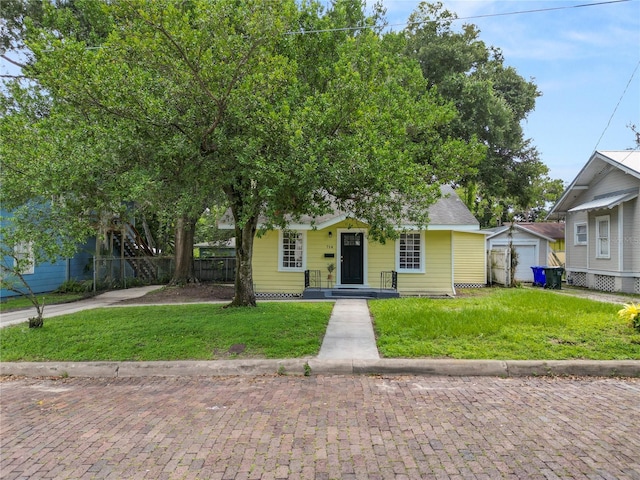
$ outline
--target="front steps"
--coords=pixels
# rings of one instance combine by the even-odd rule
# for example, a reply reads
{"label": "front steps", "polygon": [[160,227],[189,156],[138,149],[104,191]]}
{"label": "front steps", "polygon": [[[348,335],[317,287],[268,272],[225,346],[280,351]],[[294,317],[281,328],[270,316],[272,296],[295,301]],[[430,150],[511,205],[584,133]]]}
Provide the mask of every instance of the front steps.
{"label": "front steps", "polygon": [[345,298],[358,299],[373,299],[398,298],[399,294],[396,290],[388,289],[351,288],[346,288],[341,288],[322,289],[318,288],[307,288],[303,293],[303,299],[341,299]]}

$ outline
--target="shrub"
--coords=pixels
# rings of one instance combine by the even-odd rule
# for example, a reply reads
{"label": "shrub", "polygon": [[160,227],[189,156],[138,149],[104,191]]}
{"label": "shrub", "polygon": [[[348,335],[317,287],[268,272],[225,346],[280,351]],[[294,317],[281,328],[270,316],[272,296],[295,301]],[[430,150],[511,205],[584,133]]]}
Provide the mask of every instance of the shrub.
{"label": "shrub", "polygon": [[618,313],[619,317],[629,322],[634,329],[640,331],[640,304],[628,303],[630,304],[624,304],[624,308],[620,309]]}
{"label": "shrub", "polygon": [[71,279],[71,280],[66,281],[56,289],[55,293],[85,293],[91,291],[93,287],[93,282],[90,280],[80,281]]}

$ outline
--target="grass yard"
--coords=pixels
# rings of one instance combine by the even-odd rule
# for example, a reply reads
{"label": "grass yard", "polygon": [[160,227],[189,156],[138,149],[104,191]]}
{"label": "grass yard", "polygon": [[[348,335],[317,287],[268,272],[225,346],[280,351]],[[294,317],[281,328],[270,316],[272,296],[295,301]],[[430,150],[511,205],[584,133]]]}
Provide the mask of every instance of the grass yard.
{"label": "grass yard", "polygon": [[617,312],[622,306],[573,297],[557,292],[539,289],[487,289],[471,296],[452,299],[410,298],[370,302],[380,352],[383,357],[418,358],[496,359],[592,359],[596,360],[615,359],[640,359],[640,333],[618,318]]}
{"label": "grass yard", "polygon": [[329,303],[275,303],[262,303],[254,309],[225,309],[217,305],[194,305],[102,308],[45,320],[43,329],[29,329],[26,324],[0,329],[0,357],[1,361],[93,361],[210,360],[232,358],[295,358],[318,355],[333,304]]}
{"label": "grass yard", "polygon": [[[45,313],[46,311],[46,306],[55,304],[66,303],[73,301],[80,300],[87,297],[87,295],[83,293],[48,293],[44,294],[40,294],[36,295],[41,302],[44,297],[45,305]],[[27,308],[32,308],[33,306],[32,302],[26,297],[12,297],[0,302],[0,312],[5,312]]]}
{"label": "grass yard", "polygon": [[[203,304],[105,308],[45,320],[43,329],[30,329],[24,324],[0,329],[0,361],[94,361],[211,360],[233,358],[297,358],[318,355],[333,303],[274,302],[260,303],[256,309],[225,309],[218,305]],[[478,289],[455,299],[405,298],[370,302],[380,354],[387,358],[532,359],[640,359],[640,334],[616,315],[622,305],[598,302],[541,289]]]}

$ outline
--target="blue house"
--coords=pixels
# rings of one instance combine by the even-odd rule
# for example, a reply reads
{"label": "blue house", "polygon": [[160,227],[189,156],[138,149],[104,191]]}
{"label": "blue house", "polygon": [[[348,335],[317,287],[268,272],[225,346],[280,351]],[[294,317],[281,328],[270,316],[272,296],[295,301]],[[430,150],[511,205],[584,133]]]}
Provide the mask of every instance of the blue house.
{"label": "blue house", "polygon": [[[64,259],[62,258],[53,263],[37,263],[28,270],[22,273],[24,278],[34,293],[38,294],[51,292],[55,290],[68,280],[76,280],[81,281],[93,278],[93,257],[95,249],[95,240],[91,240],[79,249],[78,253],[71,258]],[[0,298],[3,299],[18,295],[18,293],[9,290],[3,289],[0,292]],[[14,261],[13,257],[8,256],[2,259],[4,265],[11,265]],[[17,253],[20,255],[30,255],[28,247]],[[2,218],[7,218],[7,212],[1,211]],[[20,283],[15,284],[20,287]]]}

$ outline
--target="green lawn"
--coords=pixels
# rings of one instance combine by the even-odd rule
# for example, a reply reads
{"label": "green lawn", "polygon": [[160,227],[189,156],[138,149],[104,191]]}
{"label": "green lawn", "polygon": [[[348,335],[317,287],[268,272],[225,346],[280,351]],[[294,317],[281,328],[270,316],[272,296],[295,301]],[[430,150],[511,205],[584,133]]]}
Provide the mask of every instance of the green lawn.
{"label": "green lawn", "polygon": [[473,296],[450,299],[404,299],[370,302],[370,309],[373,315],[380,354],[385,357],[419,358],[496,359],[640,359],[640,334],[619,318],[616,313],[622,306],[572,297],[554,291],[526,289],[487,289]]}
{"label": "green lawn", "polygon": [[[318,355],[332,307],[332,303],[273,302],[260,304],[254,309],[225,309],[218,305],[175,305],[97,309],[45,320],[43,329],[30,329],[24,324],[0,330],[0,360],[5,361],[120,361],[246,358],[295,358]],[[640,334],[616,316],[621,305],[597,302],[540,289],[481,289],[470,295],[453,299],[428,299],[408,298],[370,302],[381,355],[388,358],[548,359],[640,359]]]}
{"label": "green lawn", "polygon": [[[87,297],[87,294],[83,293],[47,293],[37,295],[38,300],[41,301],[44,297],[45,307],[45,313],[46,311],[46,306],[61,303],[67,303],[73,301],[80,300]],[[5,312],[33,307],[32,302],[26,297],[18,297],[14,298],[12,297],[0,302],[0,312]]]}
{"label": "green lawn", "polygon": [[[0,360],[5,361],[121,361],[185,360],[189,359],[210,360],[240,356],[244,358],[294,358],[317,355],[324,335],[332,307],[331,303],[275,303],[262,303],[254,309],[223,308],[218,305],[192,305],[103,308],[45,320],[43,329],[30,329],[24,324],[0,330],[1,349]],[[229,351],[243,350],[239,345],[244,345],[243,351],[236,354]]]}

